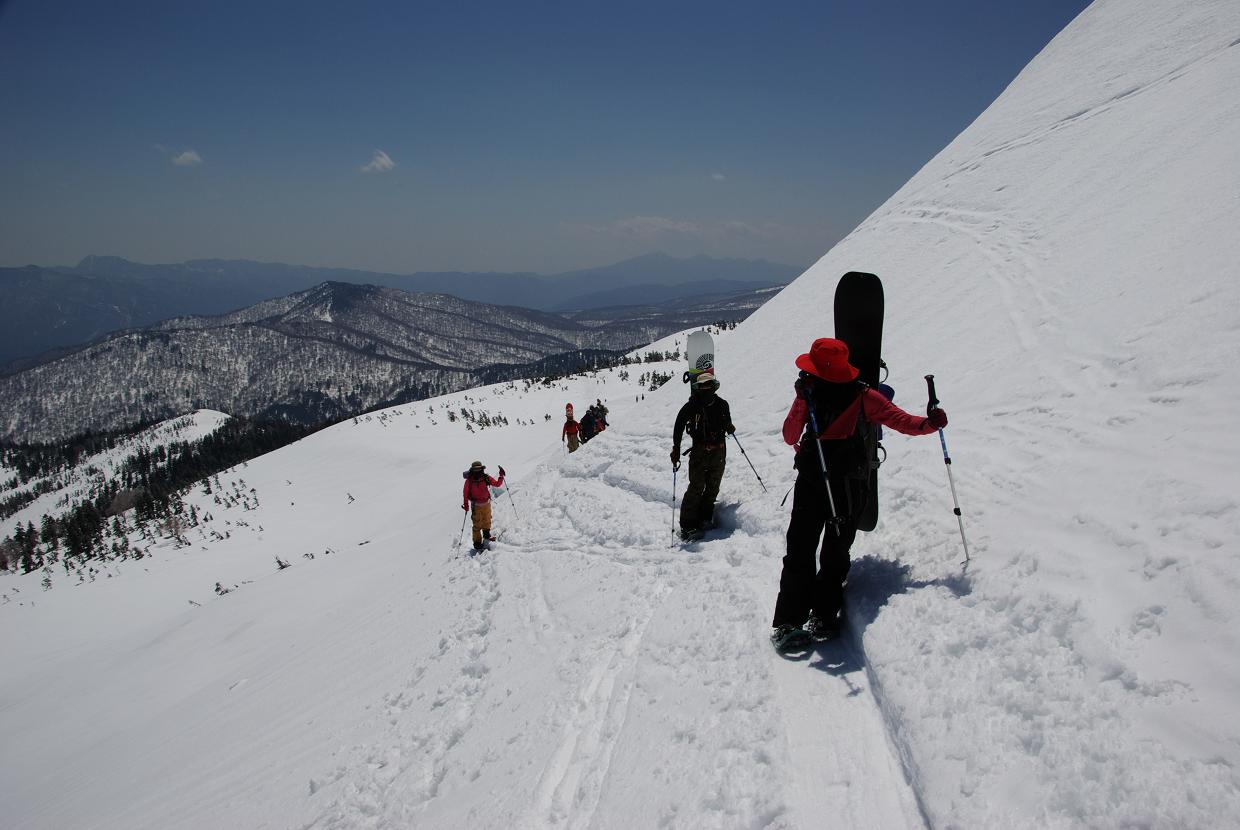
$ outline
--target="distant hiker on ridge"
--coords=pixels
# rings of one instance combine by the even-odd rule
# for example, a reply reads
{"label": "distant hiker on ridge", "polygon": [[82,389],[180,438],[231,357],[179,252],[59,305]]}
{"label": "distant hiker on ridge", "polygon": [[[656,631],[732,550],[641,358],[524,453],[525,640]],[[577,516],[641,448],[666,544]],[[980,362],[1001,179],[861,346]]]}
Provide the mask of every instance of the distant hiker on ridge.
{"label": "distant hiker on ridge", "polygon": [[[809,352],[794,361],[801,371],[794,385],[796,396],[782,428],[785,442],[796,447],[795,466],[798,472],[771,637],[772,643],[781,651],[807,647],[811,640],[828,640],[838,635],[845,580],[850,567],[850,550],[857,532],[857,520],[869,496],[868,477],[870,462],[858,433],[865,421],[881,424],[908,435],[931,435],[948,424],[945,412],[935,407],[926,418],[913,415],[892,404],[884,395],[857,379],[859,371],[849,363],[848,345],[838,339],[822,338],[815,340]],[[830,499],[824,481],[824,473],[829,474]],[[818,564],[814,556],[822,539]],[[819,433],[815,436],[812,424],[816,423]]]}
{"label": "distant hiker on ridge", "polygon": [[499,479],[494,479],[485,473],[485,466],[479,461],[474,461],[467,472],[463,472],[464,481],[462,509],[472,511],[472,529],[473,547],[476,552],[488,549],[491,538],[492,512],[490,487],[503,487],[505,472],[502,466],[499,467]]}
{"label": "distant hiker on ridge", "polygon": [[680,467],[682,433],[687,429],[693,441],[692,447],[686,452],[690,457],[688,486],[682,502],[679,520],[681,538],[688,541],[702,537],[705,528],[713,526],[715,503],[726,464],[726,435],[735,432],[727,401],[717,395],[719,384],[712,372],[704,372],[695,378],[690,398],[678,412],[674,426],[671,459],[674,471]]}

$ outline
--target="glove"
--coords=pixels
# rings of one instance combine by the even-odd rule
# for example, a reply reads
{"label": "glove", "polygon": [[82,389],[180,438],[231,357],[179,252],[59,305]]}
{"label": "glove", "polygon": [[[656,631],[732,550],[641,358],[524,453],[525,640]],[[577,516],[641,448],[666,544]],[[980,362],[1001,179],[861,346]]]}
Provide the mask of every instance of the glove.
{"label": "glove", "polygon": [[736,430],[735,426],[733,425],[729,425],[726,430],[728,434],[734,434]]}
{"label": "glove", "polygon": [[466,511],[468,511],[468,505],[467,503],[463,503],[462,505],[462,509]]}
{"label": "glove", "polygon": [[504,469],[501,465],[500,467],[499,465],[498,470],[501,478],[506,476],[506,474]]}
{"label": "glove", "polygon": [[670,454],[671,463],[674,469],[678,469],[680,463],[680,459],[681,455],[678,449],[673,449]]}
{"label": "glove", "polygon": [[936,408],[930,411],[928,415],[928,419],[931,425],[938,429],[942,429],[946,427],[948,423],[948,418],[944,410]]}

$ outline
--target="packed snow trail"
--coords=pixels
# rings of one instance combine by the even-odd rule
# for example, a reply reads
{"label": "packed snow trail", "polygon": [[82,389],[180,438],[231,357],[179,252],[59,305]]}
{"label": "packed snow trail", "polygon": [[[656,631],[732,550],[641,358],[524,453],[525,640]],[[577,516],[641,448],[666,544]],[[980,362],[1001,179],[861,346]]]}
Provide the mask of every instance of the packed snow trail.
{"label": "packed snow trail", "polygon": [[[767,640],[782,550],[783,513],[775,496],[764,495],[739,453],[731,461],[720,499],[721,526],[705,540],[682,548],[671,540],[669,443],[655,405],[613,415],[615,425],[573,455],[557,457],[523,480],[520,513],[492,552],[449,561],[451,605],[460,609],[434,663],[416,681],[427,693],[408,715],[394,713],[390,729],[318,797],[336,792],[332,803],[308,827],[402,826],[627,827],[806,827],[828,814],[850,827],[919,827],[923,820],[874,700],[858,647],[842,643],[825,644],[803,661],[776,656]],[[462,795],[480,788],[495,794],[485,802]]]}

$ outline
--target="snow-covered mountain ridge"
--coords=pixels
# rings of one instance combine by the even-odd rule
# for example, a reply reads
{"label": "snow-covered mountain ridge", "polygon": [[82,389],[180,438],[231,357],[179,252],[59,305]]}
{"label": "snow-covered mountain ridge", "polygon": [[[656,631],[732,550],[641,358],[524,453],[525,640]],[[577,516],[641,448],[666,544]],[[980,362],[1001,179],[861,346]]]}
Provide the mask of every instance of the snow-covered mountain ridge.
{"label": "snow-covered mountain ridge", "polygon": [[590,363],[581,352],[624,351],[694,325],[743,318],[771,295],[760,291],[599,312],[598,318],[580,322],[560,314],[467,301],[445,294],[414,294],[391,288],[326,282],[314,288],[217,317],[179,317],[148,328],[120,333],[47,363],[0,378],[0,399],[6,403],[0,422],[0,438],[27,442],[63,440],[86,431],[121,431],[138,422],[171,417],[204,407],[247,417],[282,417],[306,424],[324,423],[380,406],[420,399],[541,370],[546,359],[561,355],[560,373]]}
{"label": "snow-covered mountain ridge", "polygon": [[[264,495],[251,532],[69,591],[22,587],[20,599],[1,606],[0,647],[9,670],[0,679],[0,809],[12,827],[818,827],[1229,827],[1240,813],[1238,620],[1240,440],[1227,428],[1240,401],[1240,200],[1240,7],[1230,2],[1112,2],[1096,2],[1045,49],[988,111],[847,239],[717,345],[717,366],[746,451],[772,491],[764,493],[733,446],[721,494],[723,529],[698,545],[671,549],[669,430],[685,388],[674,382],[640,400],[610,396],[612,428],[571,457],[562,454],[557,427],[423,433],[411,413],[340,425],[250,463],[243,478]],[[878,272],[887,286],[886,356],[901,405],[922,408],[923,374],[935,373],[974,561],[965,572],[938,441],[888,437],[880,526],[855,546],[845,639],[798,663],[777,659],[766,642],[788,515],[778,501],[794,475],[778,430],[792,396],[793,358],[827,333],[834,281],[851,268]],[[496,504],[497,551],[481,558],[458,557],[460,472],[475,457],[513,474]],[[504,401],[515,412],[598,397],[586,386]],[[273,554],[316,555],[276,574]],[[241,588],[218,598],[208,588],[223,577]]]}
{"label": "snow-covered mountain ridge", "polygon": [[0,372],[28,368],[39,355],[50,350],[64,350],[122,329],[142,328],[172,317],[220,314],[305,290],[325,282],[379,285],[414,293],[450,293],[466,300],[547,310],[578,309],[647,302],[656,294],[662,299],[691,299],[706,292],[734,294],[762,286],[787,284],[801,269],[762,260],[713,259],[705,256],[682,259],[655,253],[605,266],[545,276],[529,273],[423,272],[403,275],[338,268],[320,268],[273,263],[213,259],[150,265],[107,256],[86,256],[77,266],[0,268]]}

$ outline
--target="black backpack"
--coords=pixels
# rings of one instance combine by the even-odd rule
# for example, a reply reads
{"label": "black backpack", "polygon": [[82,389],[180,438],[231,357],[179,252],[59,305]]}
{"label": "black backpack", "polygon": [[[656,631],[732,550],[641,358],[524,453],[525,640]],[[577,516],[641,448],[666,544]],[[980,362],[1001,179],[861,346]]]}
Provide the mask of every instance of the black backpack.
{"label": "black backpack", "polygon": [[[871,478],[882,462],[885,452],[881,444],[881,427],[865,418],[864,407],[858,407],[855,425],[851,433],[845,438],[822,441],[823,457],[833,480],[843,477],[846,481],[847,514],[854,517],[861,514],[869,499]],[[862,381],[854,381],[852,385],[856,388],[856,394],[832,401],[825,398],[814,399],[814,412],[819,432],[824,432],[870,387]],[[797,454],[798,469],[818,470],[819,461],[816,450],[811,447],[814,439],[812,422],[807,419],[806,432],[802,442],[802,453],[809,453],[811,457],[802,458],[802,454]],[[887,390],[880,390],[885,396]]]}
{"label": "black backpack", "polygon": [[726,438],[724,407],[713,394],[708,397],[704,396],[698,399],[696,410],[688,419],[686,427],[695,444],[714,445],[724,443]]}

